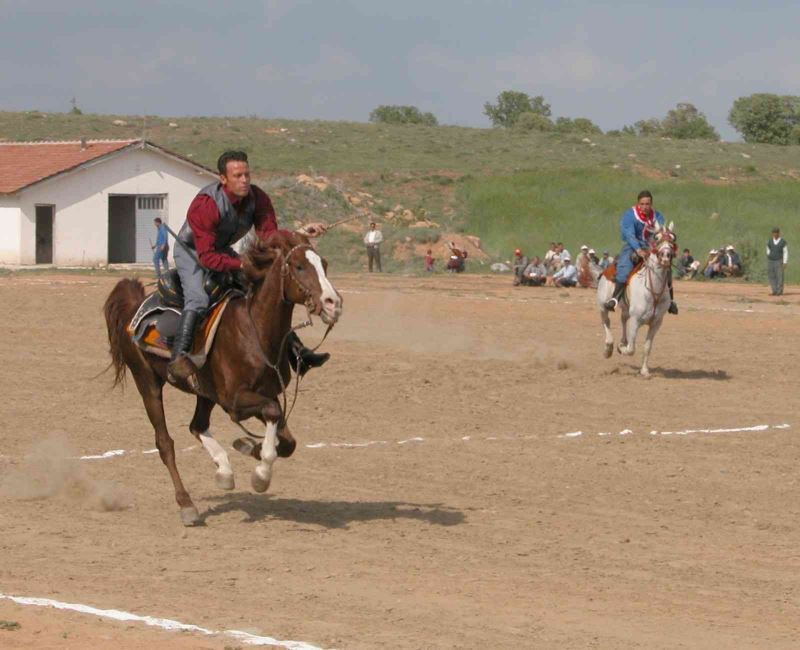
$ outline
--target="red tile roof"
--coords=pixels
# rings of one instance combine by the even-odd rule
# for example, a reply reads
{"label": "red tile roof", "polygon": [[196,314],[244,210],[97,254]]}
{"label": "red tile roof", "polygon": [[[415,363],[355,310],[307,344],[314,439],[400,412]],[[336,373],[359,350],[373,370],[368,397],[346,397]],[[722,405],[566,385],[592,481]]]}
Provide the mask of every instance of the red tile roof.
{"label": "red tile roof", "polygon": [[140,140],[88,140],[83,149],[79,141],[69,142],[0,142],[0,194],[13,194],[33,184],[75,168],[92,161],[140,142]]}

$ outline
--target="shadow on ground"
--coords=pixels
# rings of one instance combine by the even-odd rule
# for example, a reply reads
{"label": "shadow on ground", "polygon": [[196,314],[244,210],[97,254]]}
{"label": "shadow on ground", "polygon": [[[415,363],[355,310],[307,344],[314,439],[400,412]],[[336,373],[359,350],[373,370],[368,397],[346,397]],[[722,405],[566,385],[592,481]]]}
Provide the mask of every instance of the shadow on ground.
{"label": "shadow on ground", "polygon": [[669,368],[650,367],[651,374],[672,379],[706,379],[726,381],[732,378],[725,370],[712,370],[714,371],[700,369],[688,370]]}
{"label": "shadow on ground", "polygon": [[320,501],[276,498],[243,492],[231,493],[232,494],[209,496],[208,501],[218,502],[201,515],[201,523],[205,523],[207,519],[227,513],[239,511],[246,515],[244,522],[256,522],[271,519],[276,519],[320,526],[331,529],[348,527],[350,523],[383,520],[411,519],[441,526],[451,526],[463,523],[466,519],[462,511],[439,504],[422,504],[388,501],[369,502],[365,501]]}

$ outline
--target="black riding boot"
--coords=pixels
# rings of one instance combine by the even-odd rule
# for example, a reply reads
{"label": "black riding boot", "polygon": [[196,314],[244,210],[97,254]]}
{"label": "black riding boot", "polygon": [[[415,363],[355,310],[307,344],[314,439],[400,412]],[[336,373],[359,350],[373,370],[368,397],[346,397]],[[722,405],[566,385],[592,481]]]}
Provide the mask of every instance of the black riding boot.
{"label": "black riding boot", "polygon": [[195,327],[199,319],[199,314],[195,311],[183,311],[178,326],[171,352],[171,360],[167,368],[168,374],[173,380],[186,380],[198,370],[187,355],[191,351]]}
{"label": "black riding boot", "polygon": [[300,376],[303,376],[310,368],[322,366],[330,357],[330,353],[315,353],[306,347],[304,345],[295,332],[291,332],[288,338],[287,345],[287,353],[292,369],[298,371]]}
{"label": "black riding boot", "polygon": [[678,307],[674,300],[674,292],[672,284],[672,280],[670,277],[669,284],[670,304],[668,310],[669,314],[678,315]]}
{"label": "black riding boot", "polygon": [[615,287],[614,292],[611,299],[610,298],[604,305],[607,311],[614,311],[620,300],[621,300],[626,288],[626,282],[615,282]]}

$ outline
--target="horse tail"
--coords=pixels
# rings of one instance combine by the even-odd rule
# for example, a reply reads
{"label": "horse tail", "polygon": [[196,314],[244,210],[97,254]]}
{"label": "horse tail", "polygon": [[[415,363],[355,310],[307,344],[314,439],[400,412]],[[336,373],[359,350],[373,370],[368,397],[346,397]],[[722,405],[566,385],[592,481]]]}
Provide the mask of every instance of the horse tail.
{"label": "horse tail", "polygon": [[123,345],[128,336],[126,328],[145,296],[144,288],[140,280],[122,279],[114,287],[105,302],[103,309],[104,316],[107,324],[111,362],[106,370],[113,367],[114,373],[113,388],[124,383],[126,366],[124,356]]}

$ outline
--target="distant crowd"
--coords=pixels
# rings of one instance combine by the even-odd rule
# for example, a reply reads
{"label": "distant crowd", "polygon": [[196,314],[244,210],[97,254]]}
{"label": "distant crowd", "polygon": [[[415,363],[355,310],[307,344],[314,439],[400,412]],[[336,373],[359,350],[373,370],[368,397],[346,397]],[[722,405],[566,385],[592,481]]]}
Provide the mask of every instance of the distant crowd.
{"label": "distant crowd", "polygon": [[574,259],[562,242],[552,242],[543,257],[537,255],[529,259],[520,248],[515,250],[512,265],[515,285],[567,287],[579,286],[588,288],[596,285],[601,274],[615,261],[606,249],[599,257],[596,250],[586,245],[581,245],[579,254]]}

